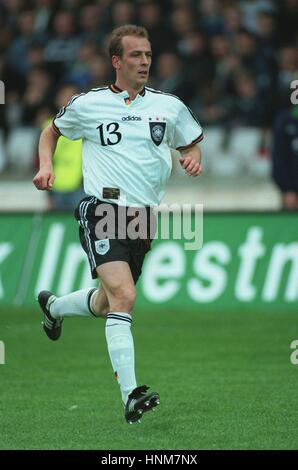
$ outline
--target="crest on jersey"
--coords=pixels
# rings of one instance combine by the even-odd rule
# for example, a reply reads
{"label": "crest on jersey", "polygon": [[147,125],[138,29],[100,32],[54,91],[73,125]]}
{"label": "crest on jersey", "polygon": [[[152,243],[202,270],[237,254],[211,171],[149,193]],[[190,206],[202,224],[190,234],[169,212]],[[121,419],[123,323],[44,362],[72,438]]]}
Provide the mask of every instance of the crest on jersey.
{"label": "crest on jersey", "polygon": [[166,127],[166,123],[164,122],[149,122],[150,128],[151,137],[156,146],[159,146],[161,143],[163,139],[165,132]]}
{"label": "crest on jersey", "polygon": [[109,239],[101,239],[95,241],[95,247],[96,251],[99,255],[103,255],[107,253],[109,251],[110,247],[110,243]]}

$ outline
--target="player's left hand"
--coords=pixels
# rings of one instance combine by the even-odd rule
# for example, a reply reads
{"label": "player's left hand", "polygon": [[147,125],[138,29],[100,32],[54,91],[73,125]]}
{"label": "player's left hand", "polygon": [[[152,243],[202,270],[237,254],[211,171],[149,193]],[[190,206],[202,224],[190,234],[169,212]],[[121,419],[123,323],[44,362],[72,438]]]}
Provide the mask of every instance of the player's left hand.
{"label": "player's left hand", "polygon": [[200,163],[194,158],[190,157],[180,157],[179,160],[182,167],[185,171],[185,173],[189,175],[194,177],[199,176],[202,172],[202,167]]}

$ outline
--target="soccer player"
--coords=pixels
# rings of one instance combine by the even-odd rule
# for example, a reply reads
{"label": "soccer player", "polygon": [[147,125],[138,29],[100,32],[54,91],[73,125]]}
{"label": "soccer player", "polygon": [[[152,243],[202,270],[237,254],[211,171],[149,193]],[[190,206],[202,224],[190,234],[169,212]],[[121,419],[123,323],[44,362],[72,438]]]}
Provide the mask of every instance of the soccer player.
{"label": "soccer player", "polygon": [[[142,26],[126,25],[113,30],[110,38],[109,52],[116,75],[115,84],[93,90],[73,97],[67,105],[61,109],[51,124],[41,133],[39,147],[40,169],[32,181],[39,190],[51,190],[55,178],[52,166],[52,157],[58,138],[62,135],[72,140],[82,139],[84,190],[88,196],[80,202],[75,212],[79,227],[81,244],[88,257],[92,276],[99,279],[99,288],[83,289],[58,298],[49,291],[39,292],[38,301],[44,313],[43,329],[51,340],[58,340],[64,318],[71,316],[93,316],[106,318],[106,341],[113,369],[119,383],[127,422],[138,422],[142,414],[159,404],[159,394],[148,390],[147,386],[137,386],[134,359],[134,345],[131,330],[132,317],[136,294],[135,285],[140,275],[143,262],[153,237],[152,207],[159,204],[165,192],[165,186],[171,171],[171,147],[181,152],[180,162],[187,175],[197,177],[201,172],[201,154],[197,144],[203,137],[202,128],[192,113],[178,97],[147,87],[152,54],[147,32]],[[115,236],[105,235],[98,228],[98,223],[104,219],[102,209],[115,216]],[[136,238],[128,233],[128,227],[137,218],[139,227],[144,225],[139,217],[140,212],[146,223],[146,229]],[[125,237],[119,236],[123,225],[121,211],[126,217],[124,225],[127,230]]]}

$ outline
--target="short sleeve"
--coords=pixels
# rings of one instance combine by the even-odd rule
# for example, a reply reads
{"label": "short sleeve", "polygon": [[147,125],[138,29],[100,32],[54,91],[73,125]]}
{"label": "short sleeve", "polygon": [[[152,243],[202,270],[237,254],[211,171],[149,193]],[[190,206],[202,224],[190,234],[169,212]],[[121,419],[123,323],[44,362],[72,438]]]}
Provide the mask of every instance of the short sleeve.
{"label": "short sleeve", "polygon": [[81,139],[83,131],[82,127],[82,123],[79,117],[79,109],[80,101],[79,99],[81,95],[74,95],[68,104],[60,109],[53,121],[53,126],[55,130],[64,136],[71,140]]}
{"label": "short sleeve", "polygon": [[199,142],[203,139],[203,131],[201,125],[192,112],[183,102],[179,101],[178,116],[174,132],[173,147],[178,150],[182,150],[195,144]]}

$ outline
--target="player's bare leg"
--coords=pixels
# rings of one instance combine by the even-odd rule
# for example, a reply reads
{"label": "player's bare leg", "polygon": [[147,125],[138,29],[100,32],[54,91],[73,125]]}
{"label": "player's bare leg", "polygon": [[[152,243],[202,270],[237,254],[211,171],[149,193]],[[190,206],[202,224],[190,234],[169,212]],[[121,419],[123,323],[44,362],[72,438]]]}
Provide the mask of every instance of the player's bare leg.
{"label": "player's bare leg", "polygon": [[100,265],[96,270],[107,298],[110,307],[110,311],[123,311],[132,314],[133,307],[136,297],[136,291],[130,268],[127,262],[121,261],[113,261]]}
{"label": "player's bare leg", "polygon": [[119,383],[123,402],[125,405],[125,417],[128,422],[132,423],[138,421],[144,412],[154,409],[159,403],[159,394],[155,392],[148,392],[148,386],[143,386],[137,387],[135,372],[134,345],[131,331],[132,313],[136,296],[136,290],[130,268],[127,262],[120,261],[114,261],[102,265],[97,268],[97,272],[107,297],[110,308],[111,309],[107,316],[106,327],[106,337],[108,349],[113,369]]}
{"label": "player's bare leg", "polygon": [[105,318],[110,311],[111,310],[109,304],[107,296],[103,286],[100,286],[97,290],[92,297],[92,300],[91,307],[96,316],[100,317]]}

